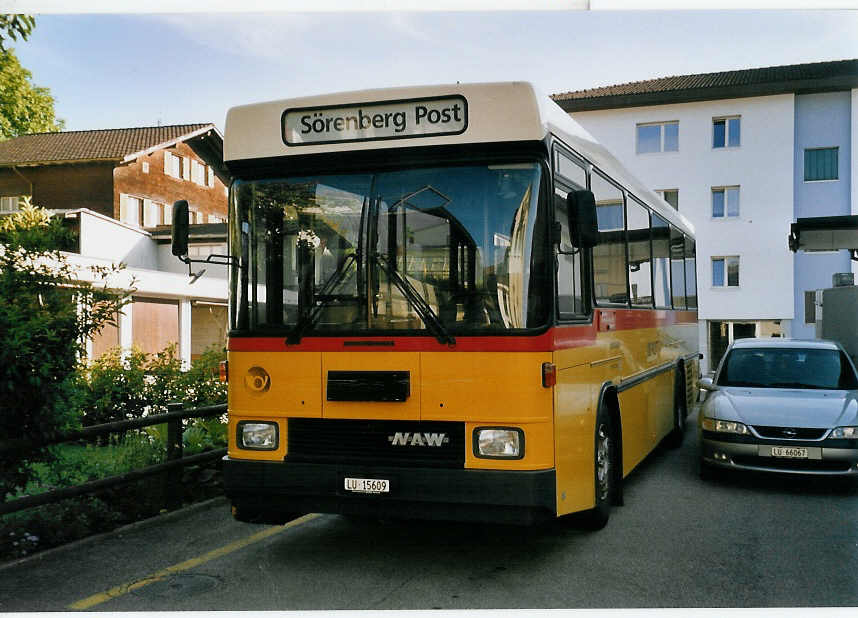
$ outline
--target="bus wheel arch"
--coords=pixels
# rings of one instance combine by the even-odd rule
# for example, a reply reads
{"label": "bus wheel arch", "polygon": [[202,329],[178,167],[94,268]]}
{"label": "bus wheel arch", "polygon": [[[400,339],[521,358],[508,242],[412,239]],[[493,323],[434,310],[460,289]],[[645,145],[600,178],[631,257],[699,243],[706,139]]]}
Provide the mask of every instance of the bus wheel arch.
{"label": "bus wheel arch", "polygon": [[610,417],[613,426],[616,447],[614,451],[614,479],[613,505],[620,506],[624,505],[623,496],[623,438],[622,423],[618,393],[615,386],[607,384],[602,387],[597,410],[604,409]]}
{"label": "bus wheel arch", "polygon": [[[582,514],[582,520],[586,528],[594,530],[602,529],[608,522],[611,507],[622,503],[622,435],[618,396],[615,388],[610,385],[604,385],[600,394],[596,411],[594,427],[594,507]],[[607,467],[607,487],[601,481],[600,471],[604,472]],[[606,453],[608,458],[604,459]]]}

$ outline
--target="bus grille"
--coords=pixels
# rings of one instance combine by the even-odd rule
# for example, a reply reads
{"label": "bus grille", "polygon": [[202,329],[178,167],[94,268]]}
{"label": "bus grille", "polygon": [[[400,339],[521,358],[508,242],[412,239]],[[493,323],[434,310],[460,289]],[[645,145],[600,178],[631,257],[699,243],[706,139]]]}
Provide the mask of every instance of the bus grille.
{"label": "bus grille", "polygon": [[289,418],[288,423],[286,460],[290,462],[376,464],[399,466],[458,468],[464,467],[465,453],[465,428],[463,422],[427,421],[408,421]]}

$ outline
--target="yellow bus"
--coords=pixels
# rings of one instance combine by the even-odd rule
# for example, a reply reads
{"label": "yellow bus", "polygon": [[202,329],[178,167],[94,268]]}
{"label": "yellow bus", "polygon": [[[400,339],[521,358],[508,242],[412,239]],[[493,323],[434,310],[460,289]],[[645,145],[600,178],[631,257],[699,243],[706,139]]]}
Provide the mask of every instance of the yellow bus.
{"label": "yellow bus", "polygon": [[233,178],[229,196],[230,326],[228,347],[229,443],[223,469],[225,491],[237,520],[279,524],[306,511],[371,516],[527,523],[577,512],[594,529],[606,525],[611,506],[622,502],[622,480],[662,441],[679,444],[698,375],[694,233],[688,221],[640,182],[559,107],[524,81],[364,90],[241,106],[227,112],[223,158]]}

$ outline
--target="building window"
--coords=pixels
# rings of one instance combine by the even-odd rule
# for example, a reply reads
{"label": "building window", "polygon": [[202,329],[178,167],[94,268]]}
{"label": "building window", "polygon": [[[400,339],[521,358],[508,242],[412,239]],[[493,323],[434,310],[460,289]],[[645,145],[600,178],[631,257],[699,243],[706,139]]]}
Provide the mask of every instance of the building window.
{"label": "building window", "polygon": [[144,212],[143,227],[154,227],[159,225],[172,223],[171,221],[165,217],[165,205],[161,203],[150,201],[152,200],[144,200]]}
{"label": "building window", "polygon": [[209,188],[213,188],[215,184],[214,181],[215,177],[214,170],[210,166],[206,166],[207,180],[207,185]]}
{"label": "building window", "polygon": [[724,118],[713,118],[713,148],[736,147],[740,146],[741,132],[741,121],[740,117],[728,117]]}
{"label": "building window", "polygon": [[190,245],[188,248],[188,257],[195,257],[204,258],[214,254],[221,255],[225,255],[227,251],[226,244],[201,244],[199,245]]}
{"label": "building window", "polygon": [[804,154],[804,181],[811,181],[838,180],[838,147],[833,148],[825,148],[805,149]]}
{"label": "building window", "polygon": [[143,209],[143,199],[127,195],[120,195],[120,221],[128,224],[140,226],[143,221],[144,214]]}
{"label": "building window", "polygon": [[816,291],[814,290],[804,292],[805,319],[804,320],[805,324],[816,324]]}
{"label": "building window", "polygon": [[739,213],[739,186],[730,186],[726,187],[712,187],[712,218],[738,217]]}
{"label": "building window", "polygon": [[656,193],[662,197],[662,199],[672,206],[674,209],[678,210],[678,189],[666,189],[664,190],[656,190]]}
{"label": "building window", "polygon": [[181,172],[180,157],[170,152],[165,152],[165,164],[164,173],[172,177],[179,179],[181,178]]}
{"label": "building window", "polygon": [[202,164],[195,160],[191,160],[191,178],[194,183],[202,186],[206,186],[206,166],[202,165]]}
{"label": "building window", "polygon": [[679,121],[672,121],[670,122],[639,124],[637,126],[637,137],[636,152],[639,154],[661,152],[678,151],[678,143]]}
{"label": "building window", "polygon": [[739,256],[730,256],[728,257],[720,257],[712,258],[712,283],[713,287],[739,287]]}
{"label": "building window", "polygon": [[147,162],[142,162],[142,171],[144,174],[148,174],[149,172],[149,163]]}
{"label": "building window", "polygon": [[182,161],[182,179],[187,180],[191,180],[190,158],[186,157],[181,157]]}
{"label": "building window", "polygon": [[10,213],[17,212],[20,207],[20,196],[5,196],[0,198],[0,213]]}

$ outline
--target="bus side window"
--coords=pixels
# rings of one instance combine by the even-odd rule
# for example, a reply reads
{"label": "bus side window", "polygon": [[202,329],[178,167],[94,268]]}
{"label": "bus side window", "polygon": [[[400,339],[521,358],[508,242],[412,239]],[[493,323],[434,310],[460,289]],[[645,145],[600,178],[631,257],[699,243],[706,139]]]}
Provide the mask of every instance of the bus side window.
{"label": "bus side window", "polygon": [[593,250],[594,295],[597,303],[603,305],[628,304],[626,245],[624,195],[620,189],[601,174],[594,171],[591,175],[591,187],[596,201],[598,225],[600,234],[600,242]]}
{"label": "bus side window", "polygon": [[571,244],[568,221],[566,191],[557,188],[555,192],[555,221],[560,224],[561,232],[560,251],[557,255],[557,298],[558,318],[562,320],[580,317],[585,313],[582,290],[581,253]]}
{"label": "bus side window", "polygon": [[587,313],[583,298],[581,253],[571,244],[567,206],[567,195],[570,190],[586,189],[586,173],[581,164],[555,149],[555,173],[562,178],[563,185],[556,184],[554,189],[555,221],[561,228],[560,251],[557,255],[557,303],[558,319],[565,320],[580,318]]}
{"label": "bus side window", "polygon": [[689,309],[697,308],[696,264],[696,248],[694,240],[687,237],[685,239],[685,262],[686,292],[687,304]]}
{"label": "bus side window", "polygon": [[673,308],[682,310],[686,309],[686,279],[684,253],[684,237],[682,232],[670,225],[670,251],[671,273],[671,286],[672,292]]}
{"label": "bus side window", "polygon": [[655,308],[671,308],[670,258],[670,227],[668,222],[657,214],[652,213],[653,275]]}

